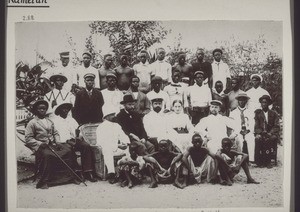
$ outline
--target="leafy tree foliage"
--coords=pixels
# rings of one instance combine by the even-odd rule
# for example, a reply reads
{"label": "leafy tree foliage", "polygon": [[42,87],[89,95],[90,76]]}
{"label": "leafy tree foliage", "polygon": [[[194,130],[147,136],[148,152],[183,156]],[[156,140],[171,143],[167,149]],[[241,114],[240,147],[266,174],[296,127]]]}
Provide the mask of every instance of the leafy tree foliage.
{"label": "leafy tree foliage", "polygon": [[[113,21],[109,22],[105,21],[94,21],[89,25],[91,29],[91,34],[98,34],[103,35],[108,37],[112,48],[118,63],[118,59],[122,54],[126,54],[129,58],[129,63],[132,64],[136,62],[138,53],[142,50],[147,50],[151,46],[156,43],[158,43],[165,38],[169,31],[162,26],[160,22],[156,21]],[[91,38],[87,44],[87,48],[92,48]]]}

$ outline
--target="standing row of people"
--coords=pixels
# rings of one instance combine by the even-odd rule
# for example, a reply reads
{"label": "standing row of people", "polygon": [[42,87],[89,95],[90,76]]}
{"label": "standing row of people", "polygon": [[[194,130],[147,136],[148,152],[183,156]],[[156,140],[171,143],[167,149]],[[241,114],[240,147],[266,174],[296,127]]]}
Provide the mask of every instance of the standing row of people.
{"label": "standing row of people", "polygon": [[[105,163],[108,170],[109,181],[113,182],[116,176],[113,157],[115,149],[126,149],[126,145],[135,146],[135,151],[138,156],[144,156],[160,150],[160,141],[166,141],[171,150],[181,154],[187,151],[194,134],[199,134],[205,146],[214,154],[222,147],[223,138],[229,138],[236,152],[243,152],[249,154],[249,160],[260,166],[270,166],[270,150],[277,144],[279,129],[277,114],[268,108],[271,103],[270,94],[259,86],[263,78],[256,74],[252,75],[253,88],[246,92],[239,89],[239,81],[235,78],[231,80],[228,67],[221,60],[222,50],[216,49],[213,53],[215,61],[211,64],[203,61],[203,50],[197,50],[198,61],[191,66],[185,63],[185,55],[180,55],[178,64],[173,67],[164,61],[165,53],[164,49],[158,49],[158,60],[150,65],[151,69],[147,69],[146,52],[142,51],[140,55],[140,63],[130,69],[126,56],[121,56],[121,65],[114,70],[109,70],[109,65],[112,61],[111,55],[106,55],[105,64],[99,71],[90,67],[91,53],[84,53],[83,67],[80,71],[81,75],[76,72],[77,85],[74,81],[74,75],[67,71],[61,73],[63,69],[49,77],[54,84],[53,90],[46,94],[43,106],[47,109],[44,115],[36,115],[42,120],[50,120],[49,123],[57,123],[56,127],[65,141],[81,140],[76,147],[84,154],[91,154],[82,138],[73,134],[79,125],[90,123],[100,123],[97,132],[97,142],[103,149]],[[29,130],[35,130],[30,121],[26,130],[26,142],[36,147],[33,151],[39,151],[37,143],[44,142],[52,144],[48,138],[53,136],[54,130],[46,130],[45,139],[39,140],[36,133]],[[217,164],[211,157],[209,163],[208,181],[214,180],[216,176]],[[61,124],[63,120],[72,119],[74,124],[68,124],[69,128],[64,130]],[[84,173],[90,181],[95,181],[89,166]],[[228,93],[224,94],[224,86],[228,88],[230,82],[233,89]],[[84,164],[90,164],[92,158],[83,156]],[[78,89],[75,95],[71,92],[68,81],[71,81],[73,89]],[[65,104],[69,105],[65,111],[57,112]],[[38,186],[42,188],[47,180],[43,180]],[[143,158],[150,163],[154,160],[147,157]],[[56,115],[63,118],[58,121]],[[248,143],[247,148],[242,143]],[[59,141],[58,137],[52,140]],[[49,119],[45,116],[49,113]],[[155,188],[155,183],[151,186]],[[178,186],[178,182],[174,183]]]}
{"label": "standing row of people", "polygon": [[143,50],[139,53],[138,58],[139,62],[132,67],[129,66],[128,56],[122,54],[119,59],[120,65],[114,68],[112,56],[111,54],[104,55],[103,64],[99,70],[98,70],[92,66],[92,54],[87,50],[82,55],[82,64],[78,67],[73,67],[70,63],[70,52],[64,52],[60,53],[61,64],[54,68],[49,70],[45,73],[45,77],[48,78],[54,74],[63,74],[69,79],[65,86],[67,90],[71,89],[75,85],[80,87],[84,87],[84,80],[83,76],[87,73],[91,73],[95,75],[95,87],[101,90],[107,88],[106,77],[107,73],[114,73],[117,77],[117,88],[122,91],[129,89],[130,85],[129,81],[133,75],[137,75],[140,79],[141,84],[139,90],[145,93],[149,92],[151,88],[151,78],[154,76],[158,76],[162,78],[164,87],[172,82],[172,73],[176,70],[180,72],[183,79],[190,85],[194,84],[194,73],[201,70],[204,74],[204,84],[212,88],[216,81],[220,80],[223,84],[225,90],[229,85],[227,81],[231,78],[228,65],[222,61],[222,49],[214,49],[213,54],[214,60],[212,64],[204,61],[204,49],[198,49],[196,53],[197,60],[193,60],[191,64],[187,63],[185,53],[181,52],[178,57],[178,62],[173,67],[165,60],[166,54],[165,50],[162,48],[157,48],[157,60],[149,65],[147,51]]}

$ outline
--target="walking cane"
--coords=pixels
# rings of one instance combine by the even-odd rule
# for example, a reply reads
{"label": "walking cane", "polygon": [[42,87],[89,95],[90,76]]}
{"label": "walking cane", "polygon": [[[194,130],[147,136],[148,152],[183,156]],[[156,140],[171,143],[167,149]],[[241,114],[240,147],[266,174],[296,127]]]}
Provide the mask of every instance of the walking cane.
{"label": "walking cane", "polygon": [[61,162],[63,162],[64,165],[70,170],[72,174],[78,178],[86,187],[88,185],[83,181],[84,180],[80,178],[67,163],[61,158],[49,144],[47,144],[48,147]]}

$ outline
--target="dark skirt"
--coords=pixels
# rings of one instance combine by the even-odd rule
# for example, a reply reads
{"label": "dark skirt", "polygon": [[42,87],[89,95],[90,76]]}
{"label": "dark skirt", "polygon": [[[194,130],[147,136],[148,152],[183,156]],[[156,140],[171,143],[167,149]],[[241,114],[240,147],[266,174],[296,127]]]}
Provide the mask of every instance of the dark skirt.
{"label": "dark skirt", "polygon": [[[57,157],[50,149],[47,145],[42,144],[39,148],[36,153],[36,165],[37,173],[40,178],[37,187],[42,184],[46,183],[50,186],[58,185],[61,184],[65,184],[72,181],[74,177],[63,162],[59,159]],[[76,156],[70,145],[65,143],[61,143],[51,147],[73,170],[77,168],[78,165],[76,161]]]}
{"label": "dark skirt", "polygon": [[259,166],[268,166],[271,162],[271,160],[274,154],[276,154],[277,150],[277,146],[278,138],[277,136],[273,136],[271,137],[263,137],[260,139],[255,139],[255,163]]}

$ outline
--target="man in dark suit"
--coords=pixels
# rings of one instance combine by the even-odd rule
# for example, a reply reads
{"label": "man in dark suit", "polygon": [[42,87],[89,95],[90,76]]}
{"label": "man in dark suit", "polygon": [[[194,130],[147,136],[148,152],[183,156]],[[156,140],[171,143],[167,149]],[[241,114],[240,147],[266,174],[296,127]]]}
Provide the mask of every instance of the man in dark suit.
{"label": "man in dark suit", "polygon": [[101,92],[94,88],[95,81],[95,75],[89,73],[84,75],[84,78],[86,86],[85,88],[81,90],[77,93],[73,110],[73,115],[74,119],[80,124],[93,123],[103,122],[102,121],[103,116],[102,107],[104,103],[103,97]]}
{"label": "man in dark suit", "polygon": [[135,111],[139,113],[142,117],[148,113],[150,112],[151,104],[151,103],[147,96],[143,92],[139,91],[140,78],[138,76],[134,75],[131,79],[130,81],[131,83],[130,87],[128,90],[128,92],[132,93],[132,94],[137,101],[135,105]]}
{"label": "man in dark suit", "polygon": [[135,109],[136,100],[131,93],[124,94],[123,101],[120,103],[124,105],[124,109],[120,109],[122,110],[117,115],[117,120],[120,125],[125,133],[125,134],[129,136],[131,143],[135,143],[139,146],[137,151],[138,155],[143,155],[154,152],[154,146],[148,141],[148,137],[144,128],[144,126],[142,120],[141,115],[134,111]]}
{"label": "man in dark suit", "polygon": [[257,109],[255,112],[255,125],[254,129],[255,139],[255,162],[258,166],[272,168],[271,163],[271,156],[272,152],[276,152],[280,129],[278,114],[274,111],[269,109],[269,105],[272,104],[271,98],[267,95],[264,95],[258,99],[261,104],[262,109]]}

